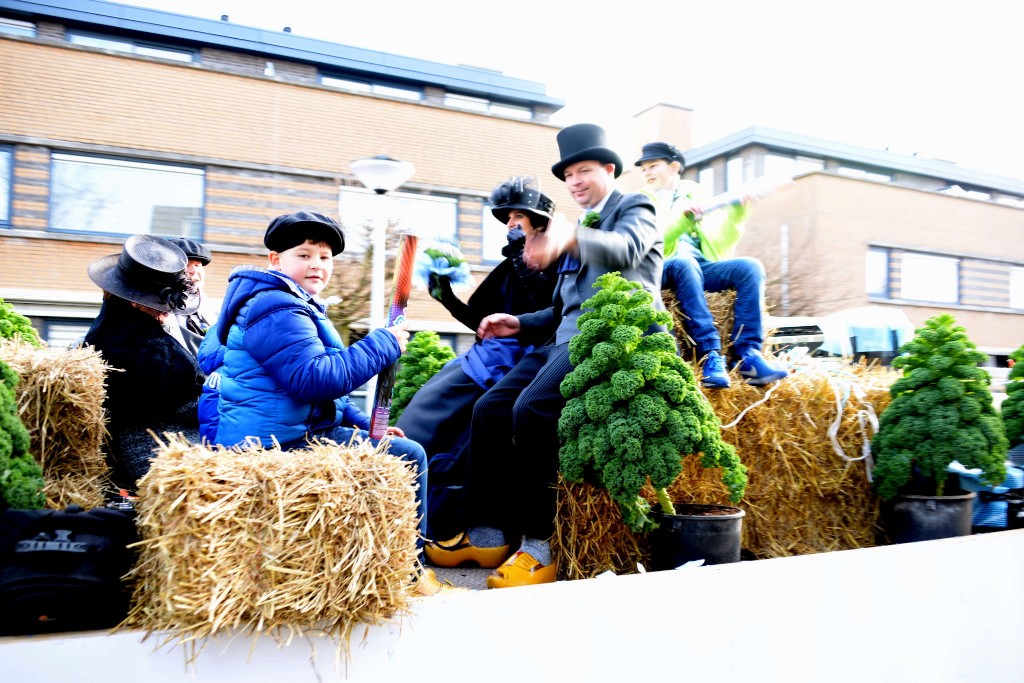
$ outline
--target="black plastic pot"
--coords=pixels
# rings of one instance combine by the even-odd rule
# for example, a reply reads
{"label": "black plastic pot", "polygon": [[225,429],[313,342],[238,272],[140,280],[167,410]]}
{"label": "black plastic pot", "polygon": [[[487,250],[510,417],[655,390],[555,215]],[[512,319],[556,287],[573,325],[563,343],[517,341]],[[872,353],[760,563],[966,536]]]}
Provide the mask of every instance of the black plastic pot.
{"label": "black plastic pot", "polygon": [[668,515],[655,510],[652,515],[660,526],[649,535],[651,555],[650,568],[654,571],[674,569],[690,561],[703,559],[706,565],[740,562],[742,517],[746,514],[742,509],[730,506],[683,504],[676,506],[676,515]]}
{"label": "black plastic pot", "polygon": [[940,496],[904,495],[896,497],[883,512],[883,523],[887,535],[891,543],[902,543],[971,535],[972,531],[972,506],[976,493],[970,492],[958,495]]}

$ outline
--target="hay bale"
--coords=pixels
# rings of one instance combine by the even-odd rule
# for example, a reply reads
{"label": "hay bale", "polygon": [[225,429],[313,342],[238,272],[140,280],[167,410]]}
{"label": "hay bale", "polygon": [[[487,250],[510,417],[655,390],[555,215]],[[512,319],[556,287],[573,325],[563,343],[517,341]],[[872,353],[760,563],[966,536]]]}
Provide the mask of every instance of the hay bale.
{"label": "hay bale", "polygon": [[167,443],[159,442],[151,469],[139,482],[138,523],[141,539],[139,560],[130,577],[135,581],[133,608],[125,625],[167,632],[167,639],[189,644],[227,629],[287,639],[311,630],[338,636],[345,651],[354,625],[377,623],[407,609],[412,595],[411,577],[416,563],[417,510],[414,473],[400,460],[360,440],[341,446],[329,441],[314,442],[306,450],[290,451],[252,447],[235,451],[190,444],[179,436],[169,434]]}
{"label": "hay bale", "polygon": [[0,356],[19,376],[16,394],[20,418],[30,433],[32,453],[41,464],[46,484],[47,508],[60,509],[74,503],[88,509],[104,505],[104,493],[110,486],[108,465],[102,448],[106,432],[103,404],[105,396],[104,376],[108,367],[96,351],[88,347],[69,350],[35,347],[27,343],[4,340],[0,344]]}
{"label": "hay bale", "polygon": [[[731,388],[704,392],[723,424],[723,438],[734,446],[748,470],[749,482],[744,499],[738,505],[745,510],[741,544],[758,559],[874,546],[879,503],[870,489],[863,456],[873,434],[871,422],[889,404],[889,388],[899,374],[876,364],[830,365],[817,359],[795,359],[793,376],[768,388],[748,386],[734,374]],[[585,578],[609,569],[626,574],[647,556],[646,538],[634,538],[623,525],[607,493],[584,484],[558,485],[559,508],[554,545],[564,579]],[[685,458],[683,474],[668,488],[675,501],[684,503],[729,504],[719,471],[701,469],[696,457]],[[654,503],[653,490],[644,494]]]}
{"label": "hay bale", "polygon": [[[732,345],[732,330],[735,318],[734,311],[736,293],[733,289],[720,292],[705,292],[705,297],[722,344],[722,356],[727,356]],[[681,357],[692,363],[701,360],[695,357],[696,349],[693,341],[685,331],[684,322],[687,318],[673,292],[669,290],[662,290],[663,303],[673,319],[674,330],[679,344]]]}

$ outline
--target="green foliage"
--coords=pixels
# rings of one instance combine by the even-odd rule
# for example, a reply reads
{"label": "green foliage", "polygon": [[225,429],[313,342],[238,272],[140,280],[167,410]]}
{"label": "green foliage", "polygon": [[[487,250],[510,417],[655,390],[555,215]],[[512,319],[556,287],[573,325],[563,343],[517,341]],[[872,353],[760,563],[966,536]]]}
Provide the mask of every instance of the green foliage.
{"label": "green foliage", "polygon": [[1011,447],[1024,443],[1024,344],[1010,354],[1010,359],[1015,362],[1009,373],[1006,388],[1006,396],[1001,405],[1001,413],[1004,425],[1006,436]]}
{"label": "green foliage", "polygon": [[[891,364],[905,374],[890,387],[892,401],[879,418],[879,429],[872,443],[874,460],[873,485],[881,498],[888,499],[903,493],[942,495],[949,464],[955,459],[968,468],[981,468],[985,482],[995,485],[1004,480],[1007,443],[1002,422],[996,413],[989,387],[991,377],[977,365],[987,357],[978,351],[949,313],[930,318],[916,333],[915,337],[899,349],[900,354]],[[915,482],[923,482],[927,490],[911,489]]]}
{"label": "green foliage", "polygon": [[633,531],[647,531],[657,526],[647,514],[651,506],[638,494],[648,480],[660,493],[681,474],[683,456],[700,453],[702,467],[719,467],[734,504],[744,496],[747,480],[746,469],[731,446],[721,439],[719,420],[699,390],[690,366],[677,355],[674,339],[664,331],[644,335],[652,324],[671,325],[671,315],[652,307],[653,297],[636,282],[628,282],[616,272],[599,276],[594,286],[601,290],[582,305],[588,309],[578,320],[579,333],[569,341],[570,360],[575,368],[563,379],[560,388],[567,401],[559,419],[558,434],[563,444],[559,453],[561,474],[568,481],[592,480],[607,489],[619,507],[624,521]]}
{"label": "green foliage", "polygon": [[389,422],[393,426],[418,390],[449,361],[455,358],[455,353],[449,346],[442,343],[437,333],[432,331],[418,331],[408,343],[405,352],[400,359],[400,368],[397,372]]}
{"label": "green foliage", "polygon": [[45,499],[43,492],[44,481],[41,467],[28,452],[30,440],[28,432],[18,417],[14,388],[18,380],[16,373],[4,362],[0,360],[0,510],[9,508],[20,509],[36,509],[44,507]]}
{"label": "green foliage", "polygon": [[44,346],[37,332],[32,326],[28,318],[16,312],[12,305],[0,298],[0,338],[19,339],[29,343],[36,348],[40,348]]}

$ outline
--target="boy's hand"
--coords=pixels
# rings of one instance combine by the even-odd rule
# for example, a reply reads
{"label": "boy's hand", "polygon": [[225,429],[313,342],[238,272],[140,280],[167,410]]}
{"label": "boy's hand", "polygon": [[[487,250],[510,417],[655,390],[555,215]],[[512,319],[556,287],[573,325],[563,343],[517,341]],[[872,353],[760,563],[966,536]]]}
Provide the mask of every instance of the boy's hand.
{"label": "boy's hand", "polygon": [[385,329],[397,339],[401,352],[404,353],[410,336],[408,330],[408,326],[407,322],[403,321],[393,326]]}
{"label": "boy's hand", "polygon": [[388,426],[386,430],[386,434],[392,436],[400,437],[401,438],[405,438],[405,434],[403,430],[396,426]]}
{"label": "boy's hand", "polygon": [[501,313],[496,313],[487,316],[482,319],[477,331],[477,335],[481,340],[496,337],[506,337],[515,335],[520,330],[520,322],[518,318],[509,314]]}

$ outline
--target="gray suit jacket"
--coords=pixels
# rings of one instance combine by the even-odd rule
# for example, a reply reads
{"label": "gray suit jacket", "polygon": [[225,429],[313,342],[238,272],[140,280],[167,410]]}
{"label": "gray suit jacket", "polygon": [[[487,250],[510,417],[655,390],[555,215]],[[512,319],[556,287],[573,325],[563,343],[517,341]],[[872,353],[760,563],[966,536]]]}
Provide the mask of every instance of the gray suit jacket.
{"label": "gray suit jacket", "polygon": [[[597,278],[605,273],[617,271],[628,281],[637,281],[654,296],[654,307],[664,311],[661,295],[661,285],[663,250],[663,235],[656,225],[654,204],[650,197],[641,193],[624,194],[614,189],[601,212],[601,219],[593,227],[577,229],[580,271],[560,274],[556,284],[552,306],[536,312],[518,316],[521,324],[520,338],[535,342],[550,340],[563,323],[575,325],[575,320],[581,312],[578,308],[567,309],[563,304],[560,292],[564,284],[574,287],[581,302],[597,293],[593,286]],[[563,327],[557,343],[565,342],[566,328]]]}

